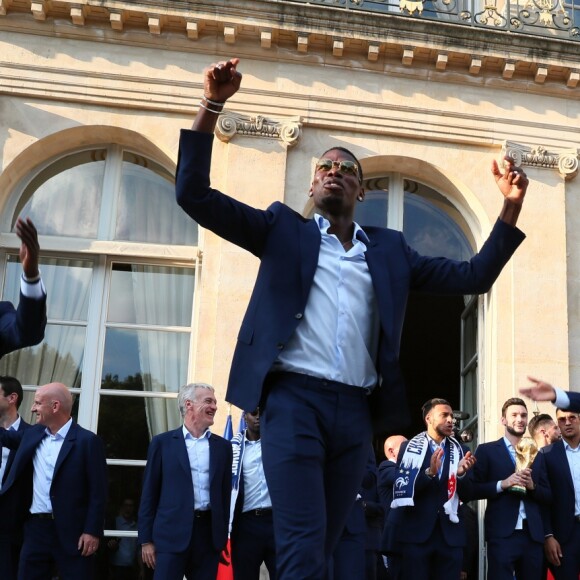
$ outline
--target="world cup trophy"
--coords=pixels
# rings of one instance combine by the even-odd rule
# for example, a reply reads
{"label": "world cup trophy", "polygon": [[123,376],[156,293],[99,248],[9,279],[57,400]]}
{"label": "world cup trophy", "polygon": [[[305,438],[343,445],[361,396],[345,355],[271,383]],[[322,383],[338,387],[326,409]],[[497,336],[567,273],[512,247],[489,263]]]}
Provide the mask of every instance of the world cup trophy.
{"label": "world cup trophy", "polygon": [[[537,446],[534,440],[529,437],[523,437],[515,447],[516,463],[516,472],[531,467],[538,452]],[[520,485],[514,485],[509,488],[510,493],[511,492],[524,495],[528,492],[525,487]]]}

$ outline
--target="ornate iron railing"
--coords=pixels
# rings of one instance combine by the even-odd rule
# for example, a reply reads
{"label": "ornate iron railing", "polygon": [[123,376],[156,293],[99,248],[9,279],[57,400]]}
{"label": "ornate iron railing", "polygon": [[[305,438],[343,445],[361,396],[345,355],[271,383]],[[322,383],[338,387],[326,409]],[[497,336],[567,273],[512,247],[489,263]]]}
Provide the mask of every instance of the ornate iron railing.
{"label": "ornate iron railing", "polygon": [[397,14],[405,17],[435,20],[483,28],[525,33],[570,40],[580,40],[580,0],[289,0],[314,5],[323,5],[350,10]]}

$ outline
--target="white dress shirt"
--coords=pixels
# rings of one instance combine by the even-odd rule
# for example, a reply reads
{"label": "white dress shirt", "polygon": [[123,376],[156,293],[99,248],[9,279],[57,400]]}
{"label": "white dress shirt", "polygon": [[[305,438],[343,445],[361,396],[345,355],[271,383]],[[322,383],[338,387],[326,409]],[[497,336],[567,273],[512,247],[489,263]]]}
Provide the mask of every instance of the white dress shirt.
{"label": "white dress shirt", "polygon": [[244,498],[243,512],[258,509],[264,509],[271,508],[271,502],[263,468],[261,444],[261,440],[254,441],[250,441],[246,438],[244,449],[243,464]]}
{"label": "white dress shirt", "polygon": [[191,473],[194,496],[194,509],[203,511],[211,509],[210,496],[210,461],[209,438],[211,434],[208,428],[199,438],[195,438],[187,429],[184,424],[183,433],[188,455]]}
{"label": "white dress shirt", "polygon": [[52,513],[52,505],[50,497],[50,491],[57,459],[67,434],[72,424],[72,417],[57,433],[53,435],[48,428],[45,431],[45,435],[41,442],[37,448],[33,460],[33,495],[32,504],[30,510],[31,513]]}
{"label": "white dress shirt", "polygon": [[314,219],[320,229],[321,243],[317,267],[303,316],[294,334],[278,357],[272,370],[295,372],[365,388],[374,388],[377,382],[376,360],[380,327],[376,297],[365,255],[369,238],[358,224],[354,223],[353,247],[346,252],[336,235],[327,233],[331,223],[316,213]]}
{"label": "white dress shirt", "polygon": [[564,439],[563,442],[573,482],[575,494],[575,516],[580,516],[580,445],[573,449]]}

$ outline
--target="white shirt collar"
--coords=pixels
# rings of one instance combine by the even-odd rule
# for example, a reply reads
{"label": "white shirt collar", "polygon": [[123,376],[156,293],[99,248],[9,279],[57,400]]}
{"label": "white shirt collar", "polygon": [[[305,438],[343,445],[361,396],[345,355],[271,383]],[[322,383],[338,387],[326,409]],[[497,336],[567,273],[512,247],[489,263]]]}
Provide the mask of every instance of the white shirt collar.
{"label": "white shirt collar", "polygon": [[47,427],[45,430],[46,434],[56,439],[60,438],[64,440],[66,437],[69,431],[72,424],[72,418],[69,418],[69,420],[53,435],[49,429]]}
{"label": "white shirt collar", "polygon": [[[329,228],[331,224],[326,218],[319,214],[315,213],[313,218],[320,230],[322,234],[327,234]],[[366,243],[370,241],[365,231],[354,221],[354,226],[353,239],[362,241]]]}
{"label": "white shirt collar", "polygon": [[199,440],[204,438],[209,439],[211,435],[210,429],[206,429],[199,438],[194,437],[189,431],[186,427],[187,426],[183,425],[182,430],[184,438],[185,439]]}

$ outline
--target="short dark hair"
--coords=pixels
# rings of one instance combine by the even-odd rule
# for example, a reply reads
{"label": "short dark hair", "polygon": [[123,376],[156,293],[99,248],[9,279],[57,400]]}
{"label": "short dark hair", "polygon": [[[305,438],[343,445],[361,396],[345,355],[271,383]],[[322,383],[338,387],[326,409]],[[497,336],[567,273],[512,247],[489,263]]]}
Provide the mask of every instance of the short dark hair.
{"label": "short dark hair", "polygon": [[569,409],[564,409],[560,407],[557,407],[556,409],[556,413],[560,412],[565,413],[570,412],[580,417],[580,413],[572,411]]}
{"label": "short dark hair", "polygon": [[23,389],[21,384],[18,379],[11,376],[0,376],[0,386],[3,391],[5,396],[15,393],[17,394],[17,399],[16,406],[18,410],[23,400]]}
{"label": "short dark hair", "polygon": [[422,414],[423,419],[425,419],[427,415],[432,409],[434,407],[438,405],[446,405],[450,407],[452,406],[447,400],[440,398],[434,398],[425,402],[421,408]]}
{"label": "short dark hair", "polygon": [[347,154],[352,157],[356,164],[358,169],[358,174],[361,184],[363,180],[363,173],[362,166],[360,162],[356,156],[348,149],[344,147],[340,146],[335,146],[330,148],[323,152],[321,158],[329,152],[332,151],[337,150]]}
{"label": "short dark hair", "polygon": [[506,415],[507,408],[511,406],[522,406],[527,409],[526,403],[520,398],[514,397],[505,401],[505,402],[502,407],[502,417],[505,417]]}
{"label": "short dark hair", "polygon": [[549,423],[555,423],[554,419],[548,414],[538,414],[531,419],[528,424],[528,429],[530,434],[533,439],[536,434],[540,429],[545,427]]}

